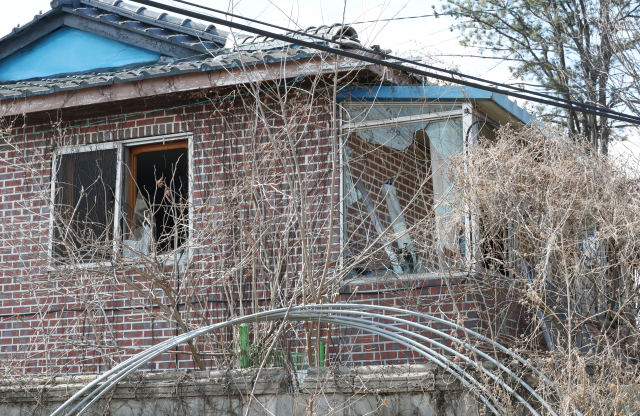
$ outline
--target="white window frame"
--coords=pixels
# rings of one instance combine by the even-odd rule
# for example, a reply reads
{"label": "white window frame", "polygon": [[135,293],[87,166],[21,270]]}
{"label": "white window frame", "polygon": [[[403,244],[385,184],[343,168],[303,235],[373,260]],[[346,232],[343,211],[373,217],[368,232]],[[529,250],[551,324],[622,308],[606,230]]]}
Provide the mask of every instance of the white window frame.
{"label": "white window frame", "polygon": [[[400,126],[410,124],[414,124],[423,121],[441,121],[453,118],[462,118],[465,114],[465,106],[459,109],[449,110],[424,114],[405,116],[386,119],[362,121],[358,122],[344,122],[342,128],[348,133],[360,130],[368,130],[385,126],[390,125]],[[380,104],[376,103],[365,106],[349,106],[352,107],[388,107],[394,105],[388,104]],[[430,107],[424,104],[418,105],[415,104],[411,105],[406,105],[406,107]]]}
{"label": "white window frame", "polygon": [[[49,241],[48,254],[50,261],[54,261],[53,245],[54,241],[55,209],[56,175],[57,176],[56,164],[60,156],[70,154],[116,149],[117,156],[116,177],[116,184],[113,231],[113,254],[115,255],[119,242],[122,238],[120,227],[122,198],[124,194],[125,152],[131,148],[143,145],[159,143],[166,143],[181,140],[187,140],[189,197],[188,202],[189,206],[188,223],[189,236],[185,245],[189,247],[188,241],[194,234],[194,218],[193,202],[194,174],[193,161],[194,157],[193,144],[193,133],[179,133],[175,134],[124,140],[116,142],[109,142],[93,144],[64,146],[54,150],[52,158],[51,180],[49,232]],[[103,263],[81,263],[70,266],[64,264],[61,268],[95,268],[99,266],[111,266],[111,260]],[[171,266],[175,264],[175,260],[168,254],[162,254],[157,257],[164,261],[166,266]],[[179,265],[184,265],[193,255],[192,251],[187,249],[179,261]],[[136,258],[131,258],[132,264],[136,264]],[[49,270],[54,269],[50,265]]]}
{"label": "white window frame", "polygon": [[[344,252],[347,238],[346,227],[346,214],[347,210],[345,198],[346,162],[344,151],[350,135],[355,132],[388,126],[399,126],[413,124],[425,121],[434,122],[445,121],[449,119],[456,118],[461,120],[463,140],[463,152],[467,150],[468,143],[465,138],[466,131],[473,123],[473,105],[468,103],[460,103],[461,108],[452,110],[438,111],[422,114],[385,119],[354,122],[346,121],[341,112],[340,121],[340,135],[341,139],[339,144],[340,156],[340,266],[344,266]],[[343,104],[341,109],[347,112],[349,108],[360,107],[364,108],[398,106],[430,108],[438,108],[438,106],[459,105],[455,103],[403,103],[397,102],[395,103],[379,103],[357,104],[347,103]],[[473,234],[469,232],[473,225],[469,224],[465,238],[471,238]],[[401,277],[414,276],[421,273],[410,273],[397,276]],[[467,250],[467,258],[472,254]]]}

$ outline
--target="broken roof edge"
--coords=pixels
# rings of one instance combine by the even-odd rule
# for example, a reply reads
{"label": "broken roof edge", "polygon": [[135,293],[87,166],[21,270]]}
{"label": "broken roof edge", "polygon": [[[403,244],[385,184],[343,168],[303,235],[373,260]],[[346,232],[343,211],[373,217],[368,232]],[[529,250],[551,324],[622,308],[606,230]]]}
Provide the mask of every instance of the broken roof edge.
{"label": "broken roof edge", "polygon": [[349,87],[338,93],[338,100],[345,101],[349,100],[354,101],[372,102],[374,101],[389,102],[430,101],[453,102],[491,103],[497,110],[505,112],[513,119],[523,124],[527,124],[535,120],[535,114],[530,114],[523,108],[503,94],[496,93],[476,88],[459,86],[443,86],[433,85],[429,86],[415,85],[399,85],[397,86],[353,87]]}

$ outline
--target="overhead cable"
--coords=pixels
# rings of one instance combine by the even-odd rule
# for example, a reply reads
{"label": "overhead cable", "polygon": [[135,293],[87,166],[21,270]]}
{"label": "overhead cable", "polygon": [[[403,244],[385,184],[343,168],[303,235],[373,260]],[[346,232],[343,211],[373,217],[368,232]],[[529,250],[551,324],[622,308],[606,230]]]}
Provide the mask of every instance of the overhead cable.
{"label": "overhead cable", "polygon": [[484,13],[489,13],[503,11],[508,11],[517,9],[530,8],[547,5],[552,5],[566,2],[569,0],[560,0],[560,1],[540,3],[528,5],[494,9],[474,10],[458,12],[442,13],[426,14],[428,15],[411,16],[373,20],[348,23],[349,25],[384,22],[404,20],[423,18],[428,17],[451,16],[455,16]]}
{"label": "overhead cable", "polygon": [[[416,62],[379,51],[373,50],[295,30],[290,29],[269,23],[200,5],[184,0],[172,0],[180,3],[251,22],[285,31],[285,35],[279,34],[256,28],[173,6],[165,5],[152,0],[133,0],[133,1],[154,7],[203,20],[290,43],[384,66],[394,69],[481,89],[558,107],[597,115],[640,125],[640,118],[605,108],[586,104],[558,97],[505,84],[499,83],[441,68]],[[413,65],[449,74],[455,77],[460,77],[488,84],[487,86],[437,74],[374,58],[291,37],[289,34],[294,34],[338,45],[346,48],[358,50]],[[502,90],[497,87],[506,88],[516,93]],[[539,99],[532,96],[544,98]]]}

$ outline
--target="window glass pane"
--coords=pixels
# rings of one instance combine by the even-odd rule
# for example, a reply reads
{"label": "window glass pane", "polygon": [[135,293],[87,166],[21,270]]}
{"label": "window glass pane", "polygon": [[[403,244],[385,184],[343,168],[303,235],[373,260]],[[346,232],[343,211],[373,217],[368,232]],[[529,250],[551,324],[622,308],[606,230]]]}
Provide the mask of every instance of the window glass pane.
{"label": "window glass pane", "polygon": [[427,126],[425,131],[429,139],[433,177],[434,198],[438,206],[437,211],[443,214],[447,209],[445,200],[449,191],[452,181],[449,175],[449,158],[463,149],[462,124],[461,119],[450,119],[448,120],[432,123]]}
{"label": "window glass pane", "polygon": [[[425,262],[413,231],[430,221],[429,214],[432,204],[432,195],[428,168],[429,148],[424,136],[424,125],[420,131],[414,125],[403,127],[404,137],[378,130],[373,134],[369,131],[359,131],[351,135],[345,147],[345,175],[344,204],[346,208],[345,239],[345,258],[348,264],[354,266],[355,275],[364,275],[392,273],[400,274],[415,273],[423,270]],[[398,137],[405,139],[401,146]]]}
{"label": "window glass pane", "polygon": [[441,251],[446,248],[454,250],[457,244],[458,238],[446,227],[447,215],[450,210],[450,204],[451,196],[450,191],[453,180],[449,171],[450,165],[450,157],[463,150],[462,119],[450,119],[443,121],[429,124],[425,131],[429,138],[431,161],[433,192],[435,208],[437,233],[436,234],[438,247]]}
{"label": "window glass pane", "polygon": [[58,258],[67,258],[72,261],[85,262],[99,261],[111,258],[112,250],[111,242],[113,237],[113,221],[115,198],[117,153],[115,149],[61,155],[57,158],[55,191],[54,226],[54,256]]}
{"label": "window glass pane", "polygon": [[403,274],[427,271],[437,266],[436,249],[455,244],[456,239],[445,235],[442,222],[448,211],[451,181],[449,170],[449,158],[461,150],[463,143],[462,120],[457,118],[434,122],[425,122],[401,125],[393,124],[373,129],[359,130],[351,134],[346,144],[344,158],[345,162],[344,203],[346,209],[345,240],[346,260],[355,266],[356,274],[362,275],[392,272]]}

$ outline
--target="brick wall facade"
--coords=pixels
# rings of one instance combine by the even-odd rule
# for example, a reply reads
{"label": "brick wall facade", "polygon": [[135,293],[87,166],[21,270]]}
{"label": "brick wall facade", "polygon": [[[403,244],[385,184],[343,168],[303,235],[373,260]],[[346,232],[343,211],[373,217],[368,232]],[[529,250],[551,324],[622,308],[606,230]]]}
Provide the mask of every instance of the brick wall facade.
{"label": "brick wall facade", "polygon": [[[192,133],[193,255],[184,269],[163,265],[156,268],[156,274],[168,273],[173,289],[180,287],[182,319],[195,325],[218,322],[274,306],[288,305],[303,273],[318,281],[328,260],[330,274],[340,256],[340,213],[333,216],[333,230],[330,234],[330,208],[339,209],[339,179],[331,188],[334,146],[330,105],[326,97],[313,98],[297,97],[283,106],[266,98],[262,107],[244,97],[193,104],[194,99],[179,98],[187,103],[169,108],[160,105],[144,112],[113,113],[99,118],[85,118],[80,112],[65,117],[63,124],[37,122],[13,129],[14,138],[0,149],[0,185],[2,213],[0,287],[0,358],[24,374],[97,373],[145,348],[176,335],[176,328],[159,317],[164,310],[123,282],[128,281],[150,290],[165,304],[169,302],[167,295],[136,270],[110,272],[101,267],[66,273],[45,270],[49,246],[50,194],[53,150],[63,146],[92,144],[183,133]],[[473,295],[452,293],[450,283],[429,275],[394,282],[357,279],[334,286],[339,300],[346,302],[371,302],[457,317],[453,310],[461,311],[467,324],[478,326]],[[345,328],[335,328],[329,359],[347,364],[398,363],[420,359],[401,346]],[[397,183],[402,202],[415,201],[407,220],[412,222],[429,213],[429,185],[420,190],[424,195],[416,199],[412,188],[420,179],[406,174]],[[187,346],[180,346],[177,354],[165,354],[147,366],[147,370],[195,368]],[[230,359],[211,337],[195,342],[205,353],[204,366],[224,368]],[[428,150],[421,159],[398,167],[390,155],[382,162],[387,176],[395,172],[428,169]],[[293,340],[293,348],[305,349],[300,327],[294,327],[285,335]],[[507,333],[511,337],[519,330],[517,318],[509,321]],[[254,324],[251,337],[258,340],[258,331],[269,331],[270,326]],[[223,340],[237,340],[231,328],[217,334]],[[331,257],[326,255],[331,234]]]}

